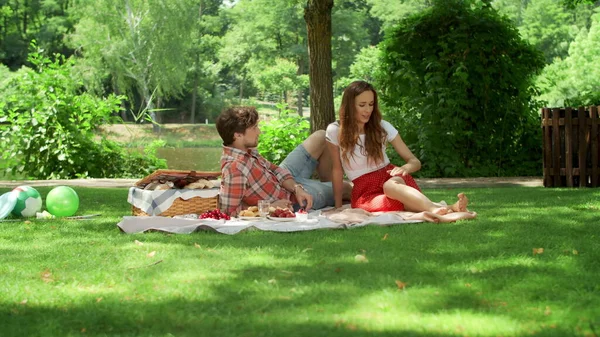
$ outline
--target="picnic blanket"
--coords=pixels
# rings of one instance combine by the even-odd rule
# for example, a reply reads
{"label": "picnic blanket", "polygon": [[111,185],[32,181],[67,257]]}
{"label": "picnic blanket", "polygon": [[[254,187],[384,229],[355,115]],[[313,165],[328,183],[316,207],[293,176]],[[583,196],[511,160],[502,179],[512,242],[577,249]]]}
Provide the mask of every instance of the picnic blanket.
{"label": "picnic blanket", "polygon": [[184,216],[174,218],[155,216],[145,217],[125,216],[117,225],[124,233],[140,233],[154,231],[181,234],[188,234],[199,231],[210,231],[232,235],[245,231],[254,230],[285,232],[292,232],[322,229],[347,229],[361,227],[369,225],[377,225],[382,226],[422,222],[422,219],[410,219],[416,213],[402,212],[370,213],[362,210],[345,207],[344,209],[324,215],[328,209],[312,211],[306,221],[282,221],[259,218],[255,220],[243,220],[236,218],[229,220],[197,219],[191,219]]}

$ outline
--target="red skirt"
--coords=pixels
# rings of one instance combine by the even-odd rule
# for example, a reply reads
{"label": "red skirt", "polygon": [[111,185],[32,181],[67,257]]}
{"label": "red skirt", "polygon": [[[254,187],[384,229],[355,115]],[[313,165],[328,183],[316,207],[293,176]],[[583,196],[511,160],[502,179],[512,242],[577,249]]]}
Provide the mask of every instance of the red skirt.
{"label": "red skirt", "polygon": [[[351,204],[352,208],[360,208],[369,212],[388,211],[404,211],[404,205],[399,201],[390,198],[385,195],[383,189],[384,183],[392,177],[387,171],[391,170],[397,166],[390,164],[385,167],[376,171],[363,175],[353,180],[353,186],[351,198]],[[409,174],[402,177],[407,185],[421,191],[414,179]]]}

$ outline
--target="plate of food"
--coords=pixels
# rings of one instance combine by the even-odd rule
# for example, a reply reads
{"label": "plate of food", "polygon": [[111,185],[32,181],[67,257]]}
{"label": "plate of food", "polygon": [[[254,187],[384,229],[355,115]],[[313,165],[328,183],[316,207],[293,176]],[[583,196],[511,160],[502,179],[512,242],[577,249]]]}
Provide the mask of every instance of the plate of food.
{"label": "plate of food", "polygon": [[239,216],[239,219],[242,220],[258,220],[262,218],[258,216],[257,216]]}
{"label": "plate of food", "polygon": [[252,206],[247,209],[243,210],[239,213],[239,219],[244,220],[253,220],[260,219],[259,213],[258,212],[258,208],[254,206]]}
{"label": "plate of food", "polygon": [[291,222],[296,221],[296,217],[276,217],[268,215],[267,218],[274,221],[287,222]]}

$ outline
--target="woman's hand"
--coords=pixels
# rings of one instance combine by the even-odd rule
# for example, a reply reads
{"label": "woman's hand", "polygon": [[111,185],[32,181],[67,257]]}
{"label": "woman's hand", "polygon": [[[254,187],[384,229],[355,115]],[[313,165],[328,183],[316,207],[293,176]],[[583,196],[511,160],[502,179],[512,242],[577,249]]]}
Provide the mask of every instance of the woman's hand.
{"label": "woman's hand", "polygon": [[400,167],[396,167],[393,169],[386,172],[392,176],[398,176],[402,177],[413,172],[412,168],[410,164],[406,164]]}

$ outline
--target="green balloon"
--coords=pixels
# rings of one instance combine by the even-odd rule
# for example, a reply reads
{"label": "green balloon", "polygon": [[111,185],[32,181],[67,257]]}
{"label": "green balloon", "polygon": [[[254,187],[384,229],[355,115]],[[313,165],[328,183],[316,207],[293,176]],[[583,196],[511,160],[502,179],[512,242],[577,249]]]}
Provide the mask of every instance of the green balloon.
{"label": "green balloon", "polygon": [[57,217],[70,216],[74,215],[78,209],[79,205],[79,198],[76,192],[71,187],[65,186],[59,186],[54,188],[50,191],[46,197],[46,207],[49,213]]}

